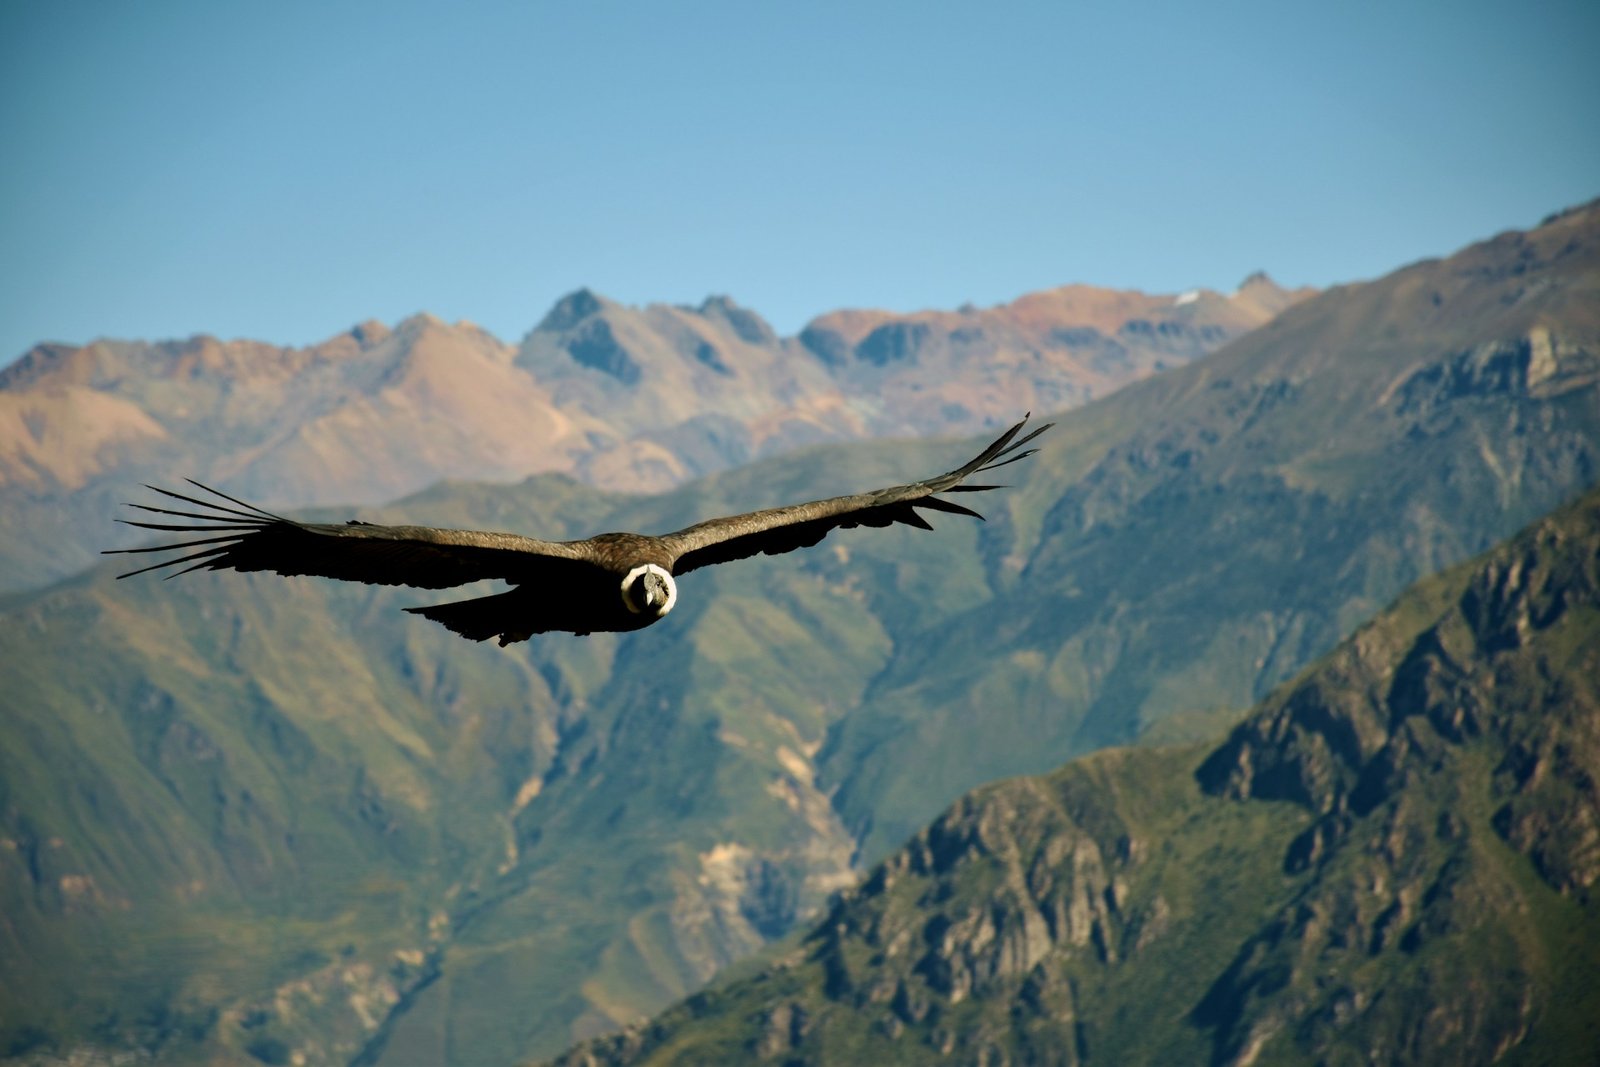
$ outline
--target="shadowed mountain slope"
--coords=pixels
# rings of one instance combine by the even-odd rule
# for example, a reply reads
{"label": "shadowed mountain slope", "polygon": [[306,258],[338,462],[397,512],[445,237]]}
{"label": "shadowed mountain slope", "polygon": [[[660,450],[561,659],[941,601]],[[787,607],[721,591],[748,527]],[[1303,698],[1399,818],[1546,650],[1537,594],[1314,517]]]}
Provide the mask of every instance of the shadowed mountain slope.
{"label": "shadowed mountain slope", "polygon": [[1584,1063],[1600,1041],[1600,588],[1600,493],[1592,493],[1480,560],[1424,582],[1249,716],[1220,747],[1120,750],[1085,758],[1044,777],[1007,780],[969,794],[876,869],[787,954],[748,978],[717,984],[647,1025],[573,1051],[556,1062],[564,1067],[746,1063],[950,1063],[965,1064],[1449,1062]]}

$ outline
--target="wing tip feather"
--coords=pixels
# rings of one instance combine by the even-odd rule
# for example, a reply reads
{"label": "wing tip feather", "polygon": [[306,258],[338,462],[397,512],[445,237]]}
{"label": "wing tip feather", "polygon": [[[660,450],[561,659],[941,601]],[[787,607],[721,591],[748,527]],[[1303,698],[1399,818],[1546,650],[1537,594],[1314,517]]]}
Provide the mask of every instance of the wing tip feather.
{"label": "wing tip feather", "polygon": [[140,547],[102,550],[101,554],[139,554],[155,552],[181,553],[203,545],[217,546],[200,552],[160,561],[115,576],[117,580],[168,567],[174,567],[197,560],[202,561],[163,576],[169,579],[207,565],[214,568],[247,538],[286,520],[222,493],[192,479],[184,478],[187,483],[248,510],[241,510],[146,483],[144,487],[162,496],[183,501],[201,508],[204,512],[177,511],[133,502],[123,502],[123,506],[146,512],[197,520],[195,524],[155,523],[117,517],[116,523],[139,529],[168,533],[214,533],[220,535]]}

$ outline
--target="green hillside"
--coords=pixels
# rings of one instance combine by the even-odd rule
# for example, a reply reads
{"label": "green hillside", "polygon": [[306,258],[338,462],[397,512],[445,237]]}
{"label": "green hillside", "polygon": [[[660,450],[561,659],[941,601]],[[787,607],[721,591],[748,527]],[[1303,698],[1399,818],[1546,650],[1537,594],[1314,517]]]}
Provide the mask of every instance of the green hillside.
{"label": "green hillside", "polygon": [[[550,636],[510,649],[471,645],[396,609],[456,596],[346,587],[315,580],[204,574],[113,582],[106,570],[0,603],[0,903],[0,1055],[157,1052],[165,1062],[486,1063],[543,1055],[649,1015],[803,921],[967,789],[1141,736],[1205,737],[1349,632],[1418,576],[1478,552],[1593,483],[1600,455],[1600,213],[1593,207],[1383,279],[1313,297],[1239,343],[1066,416],[984,508],[991,521],[940,520],[937,532],[852,530],[796,556],[756,559],[685,576],[671,617],[629,638]],[[959,463],[972,442],[827,447],[739,469],[651,499],[603,495],[556,476],[510,486],[446,485],[365,517],[569,537],[607,529],[671,530],[716,514],[899,482]]]}
{"label": "green hillside", "polygon": [[560,1066],[753,1063],[1012,1064],[1161,1063],[1588,1063],[1600,1040],[1600,783],[1600,491],[1477,561],[1425,582],[1252,713],[1221,745],[1115,750],[1085,758],[1043,777],[1006,780],[969,794],[870,874],[789,951],[756,975],[715,985],[652,1022],[564,1055]]}

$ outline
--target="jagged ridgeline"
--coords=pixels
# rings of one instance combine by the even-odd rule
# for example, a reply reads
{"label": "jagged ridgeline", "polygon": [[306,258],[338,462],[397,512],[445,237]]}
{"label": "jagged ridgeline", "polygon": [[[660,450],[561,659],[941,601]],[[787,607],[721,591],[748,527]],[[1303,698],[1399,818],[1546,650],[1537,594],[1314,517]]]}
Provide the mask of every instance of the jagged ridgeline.
{"label": "jagged ridgeline", "polygon": [[539,472],[568,471],[589,485],[632,491],[663,490],[698,476],[824,441],[982,433],[1027,411],[1058,411],[1206,353],[1310,295],[1255,276],[1230,295],[1196,291],[1185,299],[1076,286],[1034,294],[996,308],[902,315],[844,310],[815,319],[797,337],[779,338],[757,314],[719,296],[697,306],[626,307],[583,289],[562,299],[517,346],[473,326],[417,314],[389,328],[372,321],[307,349],[204,337],[158,343],[104,340],[82,346],[40,345],[0,372],[0,522],[11,540],[0,558],[0,590],[35,588],[89,566],[103,544],[102,517],[134,485],[192,477],[249,500],[278,507],[387,502],[445,479],[511,482]]}
{"label": "jagged ridgeline", "polygon": [[1593,492],[1480,559],[1424,582],[1259,707],[1219,746],[1105,751],[1043,776],[1008,780],[970,793],[874,871],[783,957],[752,976],[714,986],[646,1025],[569,1052],[558,1065],[929,1063],[1001,1065],[1107,1063],[1593,1063],[1600,1037],[1600,490]]}

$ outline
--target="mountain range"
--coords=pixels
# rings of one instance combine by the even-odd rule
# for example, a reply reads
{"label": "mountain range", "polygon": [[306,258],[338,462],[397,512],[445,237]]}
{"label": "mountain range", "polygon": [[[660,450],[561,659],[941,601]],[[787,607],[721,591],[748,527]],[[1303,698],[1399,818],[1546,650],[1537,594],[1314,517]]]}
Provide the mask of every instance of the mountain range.
{"label": "mountain range", "polygon": [[1063,409],[1212,350],[1308,295],[1255,274],[1230,296],[1202,290],[1173,297],[1073,286],[1029,295],[1001,307],[904,315],[844,310],[813,320],[797,338],[780,338],[757,314],[719,296],[692,307],[657,305],[630,309],[583,289],[562,298],[519,345],[508,345],[475,326],[416,315],[393,328],[371,321],[318,345],[300,349],[200,336],[173,342],[98,341],[84,346],[40,345],[0,372],[0,507],[14,547],[0,563],[0,588],[35,587],[88,566],[104,540],[103,515],[139,483],[190,477],[274,506],[383,503],[447,479],[513,481],[539,472],[568,472],[597,487],[634,491],[664,489],[709,472],[823,441],[974,433],[1014,420],[1022,409]]}
{"label": "mountain range", "polygon": [[1250,714],[1221,744],[1109,750],[1042,776],[1011,779],[966,795],[836,901],[806,936],[754,975],[717,983],[651,1022],[561,1056],[557,1067],[750,1064],[1081,1064],[1104,1063],[1585,1063],[1600,1043],[1600,577],[1600,491],[1595,491],[1480,559],[1424,581]]}
{"label": "mountain range", "polygon": [[[673,616],[640,636],[543,639],[508,650],[469,644],[395,609],[429,595],[233,573],[115,582],[103,567],[0,601],[0,659],[8,671],[0,765],[0,1050],[13,1056],[152,1055],[173,1063],[503,1063],[545,1055],[641,1019],[699,988],[722,968],[807,923],[967,791],[999,778],[1042,773],[1106,745],[1211,739],[1422,577],[1483,551],[1592,484],[1600,457],[1600,206],[1591,205],[1376,280],[1314,295],[1214,351],[1063,414],[983,524],[953,518],[934,531],[848,531],[805,553],[711,569],[685,578]],[[573,537],[604,529],[670,530],[711,515],[889,484],[947,468],[971,453],[971,442],[893,441],[812,447],[715,473],[654,497],[606,492],[553,472],[508,485],[450,482],[360,517]],[[1244,821],[1297,836],[1312,816],[1233,800]],[[1203,751],[1151,768],[1179,793]]]}

